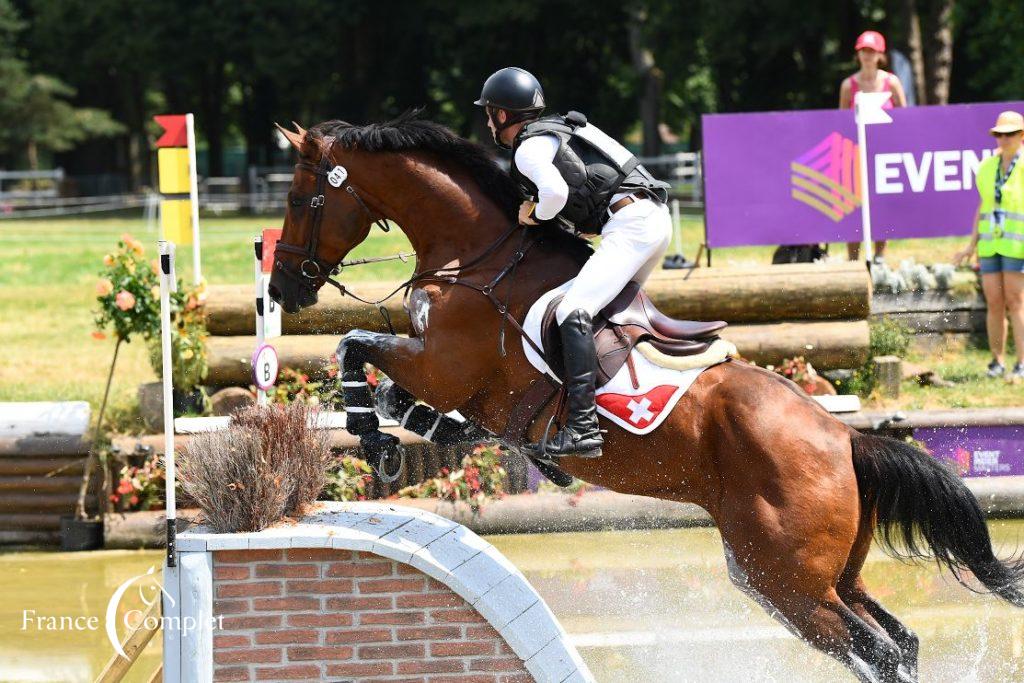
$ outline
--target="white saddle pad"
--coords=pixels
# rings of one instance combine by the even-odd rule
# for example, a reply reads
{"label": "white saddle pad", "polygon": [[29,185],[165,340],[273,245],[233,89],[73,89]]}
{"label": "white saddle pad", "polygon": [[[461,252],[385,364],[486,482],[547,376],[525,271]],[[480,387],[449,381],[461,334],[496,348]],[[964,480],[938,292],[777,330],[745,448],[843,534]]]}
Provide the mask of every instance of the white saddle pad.
{"label": "white saddle pad", "polygon": [[[636,372],[637,386],[633,383],[627,364],[623,365],[609,383],[597,390],[597,409],[599,414],[625,430],[638,435],[648,434],[661,425],[679,400],[697,378],[708,366],[684,370],[669,369],[654,364],[634,349],[631,353]],[[540,331],[543,317],[551,300],[568,289],[571,284],[571,280],[542,296],[529,310],[523,325],[525,332],[539,347],[543,348]],[[531,364],[541,372],[555,376],[545,362],[524,339],[523,349]]]}

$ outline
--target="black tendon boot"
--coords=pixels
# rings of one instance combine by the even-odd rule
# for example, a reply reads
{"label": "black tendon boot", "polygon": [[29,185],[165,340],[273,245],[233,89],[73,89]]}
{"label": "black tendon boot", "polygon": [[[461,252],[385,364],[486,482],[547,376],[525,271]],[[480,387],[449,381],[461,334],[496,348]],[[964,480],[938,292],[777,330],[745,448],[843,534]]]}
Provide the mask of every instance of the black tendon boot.
{"label": "black tendon boot", "polygon": [[559,326],[563,350],[568,415],[565,426],[547,441],[545,451],[549,455],[595,458],[602,455],[603,438],[599,429],[595,400],[595,384],[597,372],[597,360],[590,315],[584,309],[576,309]]}

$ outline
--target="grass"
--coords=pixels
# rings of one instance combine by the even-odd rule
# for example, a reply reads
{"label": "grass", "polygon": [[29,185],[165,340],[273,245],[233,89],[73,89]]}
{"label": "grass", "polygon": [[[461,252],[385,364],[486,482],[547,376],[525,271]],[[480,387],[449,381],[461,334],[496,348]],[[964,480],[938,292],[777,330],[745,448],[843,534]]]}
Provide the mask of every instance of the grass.
{"label": "grass", "polygon": [[[157,235],[147,229],[141,217],[0,221],[0,338],[5,360],[0,366],[0,401],[87,400],[98,410],[114,343],[92,339],[94,287],[104,254],[111,250],[122,233],[129,232],[144,242],[148,256],[154,256]],[[281,225],[279,216],[255,217],[207,217],[202,220],[203,274],[210,284],[250,283],[252,276],[251,238],[262,228]],[[1003,388],[978,378],[987,362],[987,352],[966,349],[950,357],[922,358],[918,362],[933,362],[940,373],[963,378],[965,383],[953,389],[907,388],[902,407],[950,405],[1008,405],[1020,388]],[[130,423],[138,385],[155,379],[142,343],[123,346],[114,378],[111,405],[115,415]],[[921,262],[945,261],[964,241],[958,237],[940,239],[895,241],[890,245],[889,262],[911,257]],[[713,255],[714,266],[750,266],[770,263],[773,247],[745,247],[716,250]],[[353,257],[387,255],[411,248],[398,229],[386,234],[373,230],[370,238],[353,253]],[[412,265],[394,262],[361,266],[342,275],[345,282],[381,279],[397,280],[411,272]],[[682,222],[683,251],[692,258],[704,235],[700,217],[684,216]],[[191,251],[185,246],[179,253],[179,276],[191,279]],[[832,245],[831,254],[846,255],[842,244]]]}

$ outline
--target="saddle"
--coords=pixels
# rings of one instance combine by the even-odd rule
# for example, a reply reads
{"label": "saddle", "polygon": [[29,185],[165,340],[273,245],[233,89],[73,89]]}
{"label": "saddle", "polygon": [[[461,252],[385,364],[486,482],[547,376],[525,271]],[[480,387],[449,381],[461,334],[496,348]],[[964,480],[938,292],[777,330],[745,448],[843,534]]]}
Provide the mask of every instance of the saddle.
{"label": "saddle", "polygon": [[[703,353],[718,339],[718,335],[727,325],[725,321],[699,322],[672,319],[657,309],[638,283],[630,282],[617,297],[604,308],[593,321],[598,364],[597,388],[604,386],[627,362],[632,366],[630,354],[638,343],[647,342],[667,356],[687,356]],[[563,296],[554,297],[547,307],[541,325],[541,333],[546,364],[558,378],[564,379],[561,340],[555,315],[555,311]]]}

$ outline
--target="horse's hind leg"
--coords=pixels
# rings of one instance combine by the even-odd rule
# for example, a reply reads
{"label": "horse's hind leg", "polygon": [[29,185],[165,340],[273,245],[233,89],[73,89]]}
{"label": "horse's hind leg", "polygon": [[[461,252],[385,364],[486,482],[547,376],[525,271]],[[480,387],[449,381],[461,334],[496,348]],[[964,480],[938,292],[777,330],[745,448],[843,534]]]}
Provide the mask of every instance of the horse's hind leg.
{"label": "horse's hind leg", "polygon": [[[864,683],[909,683],[914,679],[900,671],[902,654],[898,646],[884,633],[870,625],[842,602],[833,586],[819,590],[817,594],[808,593],[806,587],[810,582],[797,580],[810,578],[793,573],[790,581],[777,581],[778,574],[767,567],[763,567],[751,556],[741,564],[725,544],[730,577],[737,586],[765,608],[768,613],[804,641],[842,663]],[[749,577],[762,577],[755,586]]]}
{"label": "horse's hind leg", "polygon": [[908,678],[916,681],[918,674],[919,639],[917,635],[890,613],[868,593],[861,572],[872,542],[873,534],[872,520],[868,517],[862,519],[857,538],[851,551],[849,559],[837,586],[837,592],[841,600],[870,626],[875,627],[886,634],[899,648],[902,654],[902,664]]}
{"label": "horse's hind leg", "polygon": [[907,677],[915,682],[918,678],[919,639],[917,635],[883,607],[878,601],[868,594],[862,579],[858,576],[852,585],[841,590],[840,595],[844,603],[859,613],[861,608],[883,629],[899,648],[902,654],[902,661]]}

